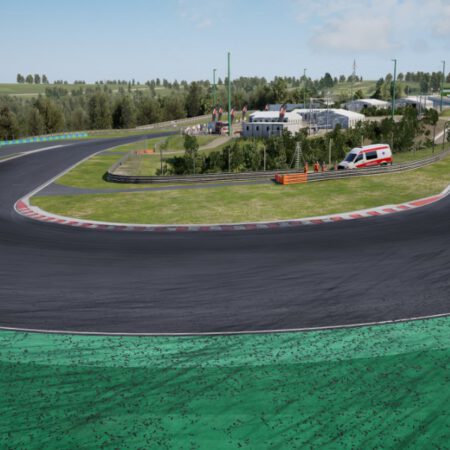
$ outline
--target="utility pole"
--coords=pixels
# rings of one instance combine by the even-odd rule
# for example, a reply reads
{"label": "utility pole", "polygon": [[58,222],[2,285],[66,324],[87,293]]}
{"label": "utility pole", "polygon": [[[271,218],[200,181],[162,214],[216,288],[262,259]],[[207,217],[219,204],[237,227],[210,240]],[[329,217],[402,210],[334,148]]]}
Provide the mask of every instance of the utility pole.
{"label": "utility pole", "polygon": [[333,142],[332,138],[330,138],[329,143],[329,169],[331,166],[331,156],[332,142]]}
{"label": "utility pole", "polygon": [[231,54],[232,53],[228,52],[228,135],[232,137],[232,133],[231,112],[231,69],[230,64],[231,58]]}
{"label": "utility pole", "polygon": [[443,64],[443,68],[441,84],[441,89],[440,108],[440,113],[442,113],[443,107],[443,95],[444,91],[445,75],[445,67],[446,63],[444,59],[442,62]]}
{"label": "utility pole", "polygon": [[353,91],[356,74],[356,60],[354,60],[353,64],[353,68],[351,82],[351,101],[353,101],[353,95],[354,97]]}
{"label": "utility pole", "polygon": [[393,86],[392,105],[392,120],[394,120],[395,110],[395,106],[396,88],[396,73],[397,63],[397,59],[392,59],[392,60],[394,63],[394,71]]}
{"label": "utility pole", "polygon": [[216,73],[217,69],[213,69],[213,110],[216,106]]}
{"label": "utility pole", "polygon": [[160,154],[160,167],[161,175],[163,175],[163,151],[162,146],[160,142],[159,141],[157,145],[159,146]]}
{"label": "utility pole", "polygon": [[302,107],[306,108],[306,70],[308,69],[304,68],[303,82],[304,98],[304,106]]}

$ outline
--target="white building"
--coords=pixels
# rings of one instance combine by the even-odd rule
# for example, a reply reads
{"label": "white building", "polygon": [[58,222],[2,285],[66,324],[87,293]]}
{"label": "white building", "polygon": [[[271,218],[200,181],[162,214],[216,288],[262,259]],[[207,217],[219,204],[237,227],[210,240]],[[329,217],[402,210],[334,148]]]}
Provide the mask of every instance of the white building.
{"label": "white building", "polygon": [[358,122],[362,122],[366,119],[364,115],[359,113],[342,109],[334,109],[332,108],[326,109],[320,108],[322,109],[298,109],[293,111],[292,113],[296,113],[301,116],[305,127],[310,127],[315,130],[324,129],[332,130],[338,123],[344,128],[354,128]]}
{"label": "white building", "polygon": [[345,106],[347,110],[355,112],[363,112],[365,108],[372,107],[378,109],[386,109],[391,108],[391,104],[389,102],[376,99],[358,99],[346,102]]}
{"label": "white building", "polygon": [[279,111],[257,111],[249,116],[249,121],[242,124],[242,135],[245,137],[265,137],[278,136],[282,134],[284,130],[290,131],[292,133],[296,133],[304,126],[301,115],[291,112],[286,112],[282,118]]}
{"label": "white building", "polygon": [[407,106],[412,106],[418,110],[425,109],[429,109],[433,108],[433,102],[426,97],[428,96],[409,96],[404,98],[400,98],[396,100],[396,108],[399,108]]}

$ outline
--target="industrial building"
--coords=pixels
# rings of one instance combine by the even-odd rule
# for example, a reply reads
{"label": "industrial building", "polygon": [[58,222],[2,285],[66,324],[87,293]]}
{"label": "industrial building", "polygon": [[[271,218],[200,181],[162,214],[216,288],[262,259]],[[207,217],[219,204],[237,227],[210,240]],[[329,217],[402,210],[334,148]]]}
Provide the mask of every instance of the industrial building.
{"label": "industrial building", "polygon": [[242,124],[242,135],[245,137],[265,137],[278,136],[282,134],[284,130],[290,131],[292,133],[298,132],[304,125],[301,117],[298,113],[288,112],[281,116],[280,111],[257,111],[249,116],[249,121]]}
{"label": "industrial building", "polygon": [[302,117],[304,126],[316,131],[326,129],[333,130],[338,123],[344,128],[354,128],[358,122],[362,122],[366,119],[364,115],[359,113],[342,109],[334,109],[332,108],[326,109],[320,108],[322,109],[297,109],[291,112],[298,114]]}
{"label": "industrial building", "polygon": [[295,109],[282,115],[277,111],[258,111],[250,115],[248,122],[243,123],[242,130],[243,137],[265,137],[278,136],[282,134],[284,130],[294,133],[298,132],[301,128],[307,128],[314,132],[321,130],[333,130],[338,123],[344,128],[354,128],[358,122],[365,121],[365,116],[359,113],[342,109],[322,108],[312,108],[308,109]]}
{"label": "industrial building", "polygon": [[433,108],[433,101],[429,100],[425,95],[423,96],[411,96],[400,98],[396,101],[396,108],[400,108],[408,106],[414,107],[418,110],[429,109]]}
{"label": "industrial building", "polygon": [[367,108],[386,109],[391,108],[391,104],[389,102],[376,99],[372,99],[358,99],[346,102],[345,106],[347,110],[355,112],[363,112]]}

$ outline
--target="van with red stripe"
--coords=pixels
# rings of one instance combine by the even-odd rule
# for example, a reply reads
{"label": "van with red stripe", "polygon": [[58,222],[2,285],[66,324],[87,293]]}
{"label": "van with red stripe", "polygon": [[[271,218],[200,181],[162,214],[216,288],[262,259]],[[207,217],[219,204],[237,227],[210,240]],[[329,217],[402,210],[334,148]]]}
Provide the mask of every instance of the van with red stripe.
{"label": "van with red stripe", "polygon": [[348,153],[343,161],[338,165],[338,169],[349,169],[369,167],[391,164],[393,163],[392,151],[388,144],[375,144],[366,146],[354,148]]}

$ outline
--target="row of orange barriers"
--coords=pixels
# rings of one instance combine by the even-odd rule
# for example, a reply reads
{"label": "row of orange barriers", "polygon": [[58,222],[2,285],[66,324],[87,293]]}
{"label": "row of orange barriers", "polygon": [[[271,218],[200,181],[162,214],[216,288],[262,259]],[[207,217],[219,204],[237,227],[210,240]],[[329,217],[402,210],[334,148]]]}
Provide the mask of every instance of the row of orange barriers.
{"label": "row of orange barriers", "polygon": [[285,185],[292,184],[306,183],[308,179],[308,174],[306,173],[294,173],[292,174],[276,174],[275,176],[275,180],[277,183]]}

